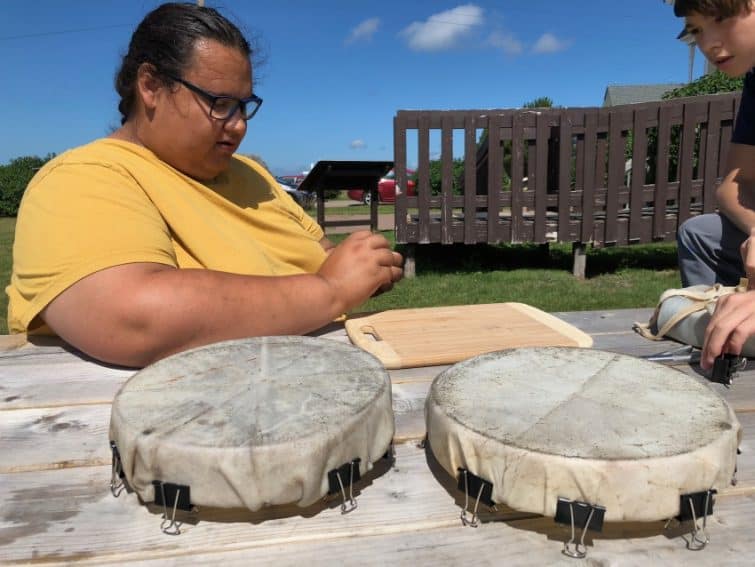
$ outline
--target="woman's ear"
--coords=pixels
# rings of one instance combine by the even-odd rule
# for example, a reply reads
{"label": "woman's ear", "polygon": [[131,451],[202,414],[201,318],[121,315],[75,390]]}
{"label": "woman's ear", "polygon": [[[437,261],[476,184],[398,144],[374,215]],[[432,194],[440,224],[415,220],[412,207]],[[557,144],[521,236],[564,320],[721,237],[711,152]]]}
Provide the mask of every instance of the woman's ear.
{"label": "woman's ear", "polygon": [[138,98],[140,98],[145,108],[148,112],[153,111],[157,103],[158,96],[160,92],[165,86],[164,82],[158,77],[154,65],[147,63],[142,63],[137,72],[136,89]]}

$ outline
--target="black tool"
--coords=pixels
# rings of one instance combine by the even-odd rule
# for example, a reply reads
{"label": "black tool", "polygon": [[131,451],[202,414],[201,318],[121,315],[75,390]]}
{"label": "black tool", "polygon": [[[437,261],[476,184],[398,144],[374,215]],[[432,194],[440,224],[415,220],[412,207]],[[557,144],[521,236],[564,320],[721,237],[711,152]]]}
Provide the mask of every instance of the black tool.
{"label": "black tool", "polygon": [[[737,372],[743,369],[746,364],[746,358],[734,354],[724,353],[714,360],[714,364],[710,378],[711,381],[727,385],[733,385],[733,379]],[[683,346],[678,348],[666,351],[657,354],[641,357],[647,360],[668,364],[674,364],[685,363],[694,364],[699,363],[701,352],[697,349],[691,346]]]}
{"label": "black tool", "polygon": [[744,367],[746,359],[734,354],[724,353],[715,359],[711,376],[711,381],[728,385],[733,384],[733,378],[737,371]]}

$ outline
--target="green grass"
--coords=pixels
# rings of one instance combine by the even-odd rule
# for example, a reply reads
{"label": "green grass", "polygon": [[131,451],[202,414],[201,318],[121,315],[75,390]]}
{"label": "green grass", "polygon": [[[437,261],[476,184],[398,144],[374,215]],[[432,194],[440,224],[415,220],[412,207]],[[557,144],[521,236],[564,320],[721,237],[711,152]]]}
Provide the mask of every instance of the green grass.
{"label": "green grass", "polygon": [[[327,215],[361,215],[368,216],[370,213],[370,209],[368,205],[358,204],[350,205],[342,207],[331,207],[327,209]],[[378,214],[393,214],[394,210],[394,205],[378,205]],[[314,217],[316,213],[314,209],[311,213]]]}
{"label": "green grass", "polygon": [[[416,278],[399,282],[392,291],[371,299],[354,312],[365,312],[400,308],[489,303],[511,301],[522,302],[546,311],[597,310],[628,308],[654,307],[663,291],[681,286],[674,242],[588,250],[586,278],[580,281],[571,274],[572,264],[571,244],[551,244],[546,248],[535,245],[416,245]],[[404,246],[395,246],[393,231],[383,231],[384,235],[398,251],[403,252]],[[333,235],[328,238],[339,243],[346,235]]]}
{"label": "green grass", "polygon": [[9,284],[12,264],[12,248],[15,226],[15,218],[0,217],[0,280],[2,299],[0,302],[0,334],[7,334],[7,297],[5,294],[5,287]]}
{"label": "green grass", "polygon": [[[370,213],[370,206],[350,201],[351,205],[345,202],[343,206],[327,207],[326,212],[326,216],[337,215],[361,215],[368,216]],[[394,205],[387,205],[383,204],[378,206],[378,214],[394,214]],[[316,217],[316,208],[314,207],[307,211],[313,218]]]}
{"label": "green grass", "polygon": [[[337,215],[361,215],[368,216],[370,213],[370,206],[351,200],[347,195],[345,191],[341,191],[335,198],[327,199],[331,206],[326,207],[326,216]],[[378,214],[394,214],[394,204],[378,204]],[[316,206],[307,211],[312,217],[316,217]],[[339,206],[333,206],[333,202],[339,202]]]}
{"label": "green grass", "polygon": [[[447,245],[416,245],[416,278],[399,282],[392,291],[371,299],[355,311],[366,312],[397,308],[423,307],[515,301],[525,303],[546,311],[599,310],[626,308],[653,307],[665,289],[680,287],[675,245],[670,243],[596,249],[587,249],[587,279],[579,280],[571,276],[572,260],[570,244],[551,244],[547,249],[534,245]],[[15,218],[0,218],[0,283],[4,291],[10,278],[12,242]],[[0,301],[0,333],[6,333],[7,297]],[[401,245],[395,246],[393,232],[385,230],[384,234],[399,252],[405,250]],[[343,240],[347,235],[328,236],[335,242]]]}
{"label": "green grass", "polygon": [[627,308],[654,307],[663,291],[681,286],[674,243],[665,243],[589,250],[587,258],[587,278],[580,280],[571,275],[572,264],[571,245],[553,244],[546,249],[533,245],[471,246],[416,245],[416,278],[399,282],[391,292],[371,299],[356,311],[361,312],[398,308],[487,303],[510,301],[522,302],[546,311],[597,310]]}

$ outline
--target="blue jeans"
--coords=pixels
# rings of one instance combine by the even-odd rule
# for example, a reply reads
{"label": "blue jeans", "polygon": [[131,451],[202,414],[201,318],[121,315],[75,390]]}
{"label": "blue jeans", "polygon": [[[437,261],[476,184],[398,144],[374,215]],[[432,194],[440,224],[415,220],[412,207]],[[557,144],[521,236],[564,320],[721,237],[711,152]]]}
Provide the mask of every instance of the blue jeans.
{"label": "blue jeans", "polygon": [[738,284],[740,278],[745,276],[743,263],[741,257],[740,246],[748,236],[722,214],[712,213],[693,217],[684,222],[677,232],[678,256],[682,283],[684,287],[701,284],[711,285],[717,282],[728,286]]}

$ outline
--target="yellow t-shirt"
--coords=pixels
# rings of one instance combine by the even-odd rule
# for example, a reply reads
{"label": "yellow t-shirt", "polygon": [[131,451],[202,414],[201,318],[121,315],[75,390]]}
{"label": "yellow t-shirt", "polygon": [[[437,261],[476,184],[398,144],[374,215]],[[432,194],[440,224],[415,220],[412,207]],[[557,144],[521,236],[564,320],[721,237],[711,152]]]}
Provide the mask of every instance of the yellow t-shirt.
{"label": "yellow t-shirt", "polygon": [[102,139],[67,152],[46,164],[31,181],[20,204],[13,253],[13,268],[9,287],[8,325],[10,332],[51,333],[36,316],[60,293],[85,276],[109,267],[134,262],[154,262],[182,268],[203,268],[248,275],[286,275],[316,272],[327,256],[319,242],[324,236],[320,227],[287,195],[264,169],[252,160],[235,155],[228,170],[209,183],[195,181],[158,159],[150,150],[131,143],[112,139]]}

